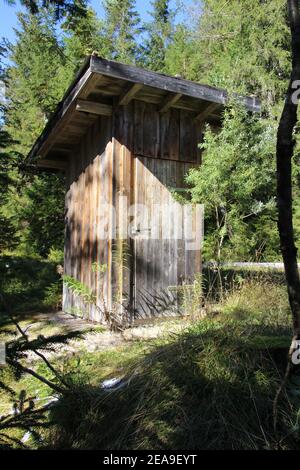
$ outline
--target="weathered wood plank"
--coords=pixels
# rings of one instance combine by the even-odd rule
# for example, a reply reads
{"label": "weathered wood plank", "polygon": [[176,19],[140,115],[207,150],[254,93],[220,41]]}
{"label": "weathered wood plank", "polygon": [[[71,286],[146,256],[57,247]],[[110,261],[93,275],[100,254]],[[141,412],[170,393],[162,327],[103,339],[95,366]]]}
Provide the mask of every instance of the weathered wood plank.
{"label": "weathered wood plank", "polygon": [[59,160],[41,159],[37,161],[37,166],[41,168],[47,168],[61,170],[65,171],[68,167],[68,161],[66,160]]}
{"label": "weathered wood plank", "polygon": [[180,127],[179,110],[171,109],[165,113],[160,116],[160,149],[159,154],[160,158],[164,158],[168,159],[177,160],[179,159],[179,151]]}
{"label": "weathered wood plank", "polygon": [[159,140],[159,116],[155,106],[150,104],[149,105],[145,104],[143,108],[143,126],[140,130],[143,134],[143,146],[142,155],[151,157],[155,158],[158,156]]}
{"label": "weathered wood plank", "polygon": [[91,74],[87,80],[84,88],[80,93],[80,98],[83,99],[87,99],[88,97],[99,84],[101,82],[102,76],[98,74]]}

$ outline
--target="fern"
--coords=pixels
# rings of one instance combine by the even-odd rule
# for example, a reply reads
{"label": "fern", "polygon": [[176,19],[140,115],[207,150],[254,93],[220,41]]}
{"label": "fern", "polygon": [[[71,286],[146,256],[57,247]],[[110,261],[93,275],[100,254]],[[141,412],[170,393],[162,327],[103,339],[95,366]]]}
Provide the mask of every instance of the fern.
{"label": "fern", "polygon": [[72,291],[72,293],[77,295],[81,297],[85,303],[92,304],[96,303],[96,295],[85,285],[76,279],[71,276],[67,275],[63,275],[62,278],[65,285],[68,288]]}

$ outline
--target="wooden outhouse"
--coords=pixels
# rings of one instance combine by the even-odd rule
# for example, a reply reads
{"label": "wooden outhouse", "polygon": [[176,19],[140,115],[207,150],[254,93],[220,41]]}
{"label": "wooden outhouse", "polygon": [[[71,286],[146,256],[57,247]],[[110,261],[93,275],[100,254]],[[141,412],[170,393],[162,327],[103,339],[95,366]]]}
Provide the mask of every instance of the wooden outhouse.
{"label": "wooden outhouse", "polygon": [[[85,285],[95,295],[96,304],[86,302],[70,288],[64,287],[63,309],[67,312],[85,314],[94,321],[102,321],[103,304],[107,310],[116,310],[130,320],[174,312],[178,306],[177,286],[192,283],[195,275],[201,271],[201,244],[190,250],[186,243],[185,216],[177,217],[181,205],[177,202],[172,190],[181,191],[186,187],[184,177],[188,170],[201,164],[201,152],[199,148],[204,123],[209,122],[220,127],[223,107],[228,98],[226,91],[175,77],[168,76],[96,57],[89,56],[29,154],[29,160],[36,160],[41,167],[65,171],[67,180],[66,201],[65,259],[64,266],[65,273]],[[260,107],[256,98],[238,97],[250,111],[259,111]],[[194,230],[202,230],[196,220],[197,208],[188,216]],[[174,235],[180,226],[183,236]],[[160,214],[160,206],[165,206]]]}

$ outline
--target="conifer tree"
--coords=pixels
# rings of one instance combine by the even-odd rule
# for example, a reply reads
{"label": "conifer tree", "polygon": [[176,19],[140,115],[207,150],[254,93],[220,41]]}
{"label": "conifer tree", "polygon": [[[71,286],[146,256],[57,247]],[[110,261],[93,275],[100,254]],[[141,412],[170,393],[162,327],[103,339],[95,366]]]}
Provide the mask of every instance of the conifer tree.
{"label": "conifer tree", "polygon": [[126,63],[136,63],[139,51],[138,41],[138,37],[141,31],[140,26],[140,18],[135,8],[135,0],[103,0],[103,6],[105,14],[105,20],[106,28],[105,35],[107,46],[106,51],[107,57]]}
{"label": "conifer tree", "polygon": [[170,42],[172,31],[172,25],[173,13],[170,9],[169,0],[153,0],[151,3],[152,9],[151,13],[152,21],[146,24],[145,29],[148,36],[143,51],[143,61],[145,66],[152,70],[161,72],[165,70],[165,61],[166,51]]}
{"label": "conifer tree", "polygon": [[63,51],[57,40],[55,32],[55,21],[52,14],[44,11],[37,15],[19,14],[19,27],[16,31],[16,45],[10,45],[10,56],[11,64],[7,72],[7,85],[6,89],[7,109],[5,115],[6,129],[16,142],[14,149],[25,156],[47,121],[63,93],[63,87],[58,78],[58,72],[64,61]]}
{"label": "conifer tree", "polygon": [[[85,11],[83,7],[82,9],[79,1],[75,0],[20,0],[21,5],[27,8],[27,9],[30,14],[35,14],[39,13],[42,9],[48,9],[54,12],[57,20],[63,19],[62,18],[67,15],[73,16],[85,16]],[[11,5],[16,5],[16,0],[6,0],[7,3]]]}
{"label": "conifer tree", "polygon": [[199,79],[206,81],[210,84],[249,95],[254,94],[262,99],[262,103],[264,110],[271,114],[278,113],[278,104],[284,96],[286,83],[289,77],[290,63],[290,54],[289,45],[290,35],[287,22],[285,1],[279,0],[271,0],[264,2],[257,0],[231,0],[227,2],[216,2],[212,0],[203,0],[195,11],[201,12],[194,33],[197,39],[198,46],[195,50],[195,55],[201,55],[202,66],[199,72]]}
{"label": "conifer tree", "polygon": [[[16,162],[15,156],[9,149],[12,142],[10,137],[3,127],[4,123],[2,119],[0,122],[0,254],[4,249],[13,248],[17,242],[16,231],[11,217],[8,216],[5,209],[5,205],[9,196],[9,186],[11,182],[10,174]],[[3,40],[0,45],[0,87],[1,85],[0,110],[2,115],[5,111],[5,66],[3,60],[6,54],[6,46]]]}
{"label": "conifer tree", "polygon": [[[32,242],[34,237],[38,241],[41,237],[40,233],[45,222],[48,224],[48,239],[53,241],[60,227],[60,239],[56,244],[62,246],[63,234],[63,202],[62,191],[57,191],[56,176],[36,175],[24,176],[18,169],[24,161],[28,152],[54,110],[64,91],[64,84],[58,79],[60,71],[65,62],[62,46],[58,42],[55,31],[55,19],[52,12],[44,10],[35,15],[25,14],[19,14],[19,27],[16,31],[17,40],[15,45],[9,45],[9,57],[11,62],[6,73],[6,108],[4,114],[4,129],[11,141],[5,150],[11,155],[17,157],[17,167],[11,168],[9,174],[8,196],[3,207],[4,212],[13,222],[21,244],[19,249],[26,253],[32,253],[35,245],[37,254],[46,255],[50,248],[48,243],[47,249],[40,244]],[[45,219],[43,223],[35,206],[31,204],[34,188],[36,188],[36,199],[41,207],[47,201],[52,201],[53,209],[44,214]],[[43,179],[47,181],[52,178],[52,184],[42,184]],[[56,224],[58,219],[62,223]]]}
{"label": "conifer tree", "polygon": [[196,53],[198,45],[192,30],[183,24],[178,24],[173,32],[172,39],[165,51],[164,66],[164,70],[167,74],[174,75],[179,75],[183,78],[197,81],[199,78],[201,81],[202,56]]}
{"label": "conifer tree", "polygon": [[64,88],[67,89],[73,77],[80,67],[85,59],[87,55],[97,52],[99,56],[109,57],[110,53],[104,22],[98,18],[95,11],[89,6],[85,0],[76,0],[85,10],[84,16],[69,16],[62,22],[61,27],[64,33],[62,40],[63,51],[65,60],[61,67],[60,74],[60,81],[64,84]]}
{"label": "conifer tree", "polygon": [[[250,145],[251,133],[249,131],[249,144],[238,149],[233,144],[231,152],[239,151],[241,155],[239,173],[245,176],[254,169],[256,173],[251,194],[253,204],[258,200],[261,210],[247,219],[241,219],[241,223],[232,223],[230,231],[228,224],[220,227],[211,223],[213,215],[207,211],[206,224],[206,247],[209,252],[208,256],[213,256],[212,241],[217,239],[221,229],[222,234],[224,255],[228,254],[232,257],[243,258],[248,254],[248,259],[279,259],[279,242],[276,227],[276,212],[269,210],[264,201],[273,195],[275,185],[265,185],[265,192],[258,191],[263,173],[265,169],[261,157],[266,151],[268,155],[275,155],[275,138],[279,112],[289,76],[290,66],[290,34],[287,22],[285,1],[273,0],[264,3],[259,0],[232,0],[220,3],[213,0],[203,0],[197,4],[198,19],[189,32],[194,44],[189,59],[188,78],[195,78],[200,82],[224,88],[232,92],[248,95],[254,95],[261,99],[262,109],[261,122],[266,131],[259,134],[261,145]],[[214,170],[222,172],[224,177],[231,167],[230,159],[223,157],[233,141],[226,128],[236,129],[235,141],[239,142],[238,135],[245,135],[245,122],[239,119],[236,114],[225,120],[225,127],[218,138],[210,138],[206,140],[203,158],[203,172],[209,163],[211,156],[215,155]],[[195,201],[202,191],[209,190],[211,178],[202,178],[200,172],[190,179],[194,190]],[[228,208],[239,192],[233,184],[230,194],[224,195],[222,205]],[[294,185],[294,211],[299,214],[299,186]],[[269,170],[275,174],[274,158],[269,161]],[[299,180],[299,170],[295,166],[294,175],[295,181]],[[299,237],[300,225],[296,220],[296,232]],[[216,158],[216,142],[219,147],[218,158]],[[199,66],[197,71],[192,67],[196,62]],[[294,158],[298,159],[299,152],[295,152]]]}

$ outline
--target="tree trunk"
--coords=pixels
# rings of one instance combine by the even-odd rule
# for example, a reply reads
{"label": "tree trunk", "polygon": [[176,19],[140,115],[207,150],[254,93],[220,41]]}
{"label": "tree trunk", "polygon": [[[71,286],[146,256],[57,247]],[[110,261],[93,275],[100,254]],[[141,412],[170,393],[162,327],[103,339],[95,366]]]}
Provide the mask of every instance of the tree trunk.
{"label": "tree trunk", "polygon": [[277,194],[278,216],[278,228],[279,232],[281,249],[284,265],[289,299],[293,320],[294,340],[300,340],[300,283],[299,272],[297,262],[297,251],[294,240],[292,193],[292,159],[295,142],[293,133],[297,120],[297,113],[298,103],[295,97],[295,81],[300,79],[300,25],[299,0],[288,0],[288,9],[292,40],[292,68],[290,81],[283,110],[279,124],[277,135],[277,147],[276,151],[277,169]]}

